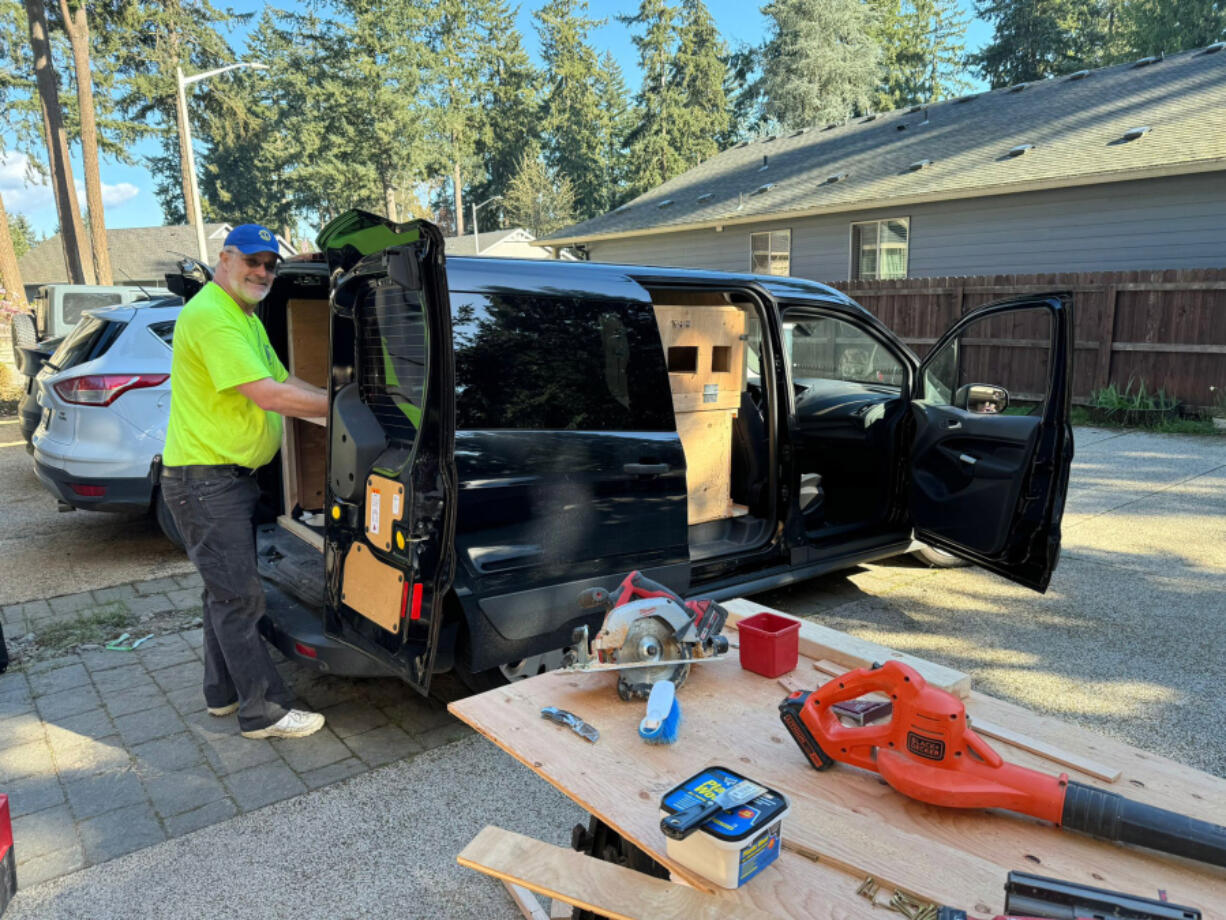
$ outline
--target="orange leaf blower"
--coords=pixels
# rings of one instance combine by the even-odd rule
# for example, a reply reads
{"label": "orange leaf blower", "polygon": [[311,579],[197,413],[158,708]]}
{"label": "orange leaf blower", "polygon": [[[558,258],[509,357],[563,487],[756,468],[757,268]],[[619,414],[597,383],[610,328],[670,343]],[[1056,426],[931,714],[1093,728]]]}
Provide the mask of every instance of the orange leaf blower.
{"label": "orange leaf blower", "polygon": [[[910,797],[929,804],[961,808],[997,808],[1029,815],[1103,839],[1139,845],[1226,867],[1226,828],[1127,799],[1117,794],[1068,780],[1067,774],[1055,776],[1005,762],[968,724],[963,702],[948,691],[928,685],[916,670],[895,660],[869,669],[860,668],[833,679],[813,692],[795,691],[780,704],[781,720],[812,765],[822,771],[839,761],[878,773],[891,787]],[[893,710],[889,722],[859,726],[845,726],[832,706],[874,692],[889,694]]]}

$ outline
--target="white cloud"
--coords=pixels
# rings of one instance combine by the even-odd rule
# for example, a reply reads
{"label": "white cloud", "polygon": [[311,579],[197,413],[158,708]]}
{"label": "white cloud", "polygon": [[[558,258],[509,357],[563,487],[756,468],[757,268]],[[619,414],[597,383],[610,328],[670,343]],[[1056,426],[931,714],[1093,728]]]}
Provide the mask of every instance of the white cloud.
{"label": "white cloud", "polygon": [[[0,192],[3,196],[6,209],[11,213],[26,213],[54,205],[54,197],[50,186],[45,178],[32,171],[27,154],[10,152],[0,155]],[[102,193],[104,207],[108,209],[120,206],[138,196],[141,190],[130,182],[120,182],[113,185],[103,182]],[[84,183],[78,179],[75,184],[80,205],[84,208],[86,199]]]}

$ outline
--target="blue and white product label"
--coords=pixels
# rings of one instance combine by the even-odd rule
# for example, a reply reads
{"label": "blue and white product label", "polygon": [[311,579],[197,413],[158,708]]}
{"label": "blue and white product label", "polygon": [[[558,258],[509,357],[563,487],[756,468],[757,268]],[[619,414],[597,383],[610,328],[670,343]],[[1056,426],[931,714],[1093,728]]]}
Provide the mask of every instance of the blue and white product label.
{"label": "blue and white product label", "polygon": [[781,847],[781,820],[773,825],[759,836],[748,846],[741,851],[738,877],[738,885],[742,885],[776,860]]}
{"label": "blue and white product label", "polygon": [[[767,791],[730,812],[719,813],[709,819],[701,826],[703,831],[718,839],[729,841],[740,841],[754,836],[767,824],[775,820],[787,807],[786,798],[773,790]],[[676,787],[663,798],[662,806],[670,813],[675,813],[693,805],[709,801],[745,778],[740,775],[720,767],[711,767]]]}

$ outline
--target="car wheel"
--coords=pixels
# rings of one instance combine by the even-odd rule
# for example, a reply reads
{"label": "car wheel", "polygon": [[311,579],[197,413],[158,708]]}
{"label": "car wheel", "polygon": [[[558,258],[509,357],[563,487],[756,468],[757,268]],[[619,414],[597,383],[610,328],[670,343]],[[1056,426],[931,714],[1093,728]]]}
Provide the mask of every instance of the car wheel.
{"label": "car wheel", "polygon": [[184,542],[177,525],[164,500],[162,492],[159,488],[155,494],[153,513],[159,527],[168,540],[176,547],[180,549],[184,549]]}
{"label": "car wheel", "polygon": [[968,561],[950,553],[930,546],[926,546],[913,552],[914,557],[934,567],[945,568],[963,567],[970,565]]}
{"label": "car wheel", "polygon": [[560,649],[543,654],[531,656],[516,662],[474,673],[464,666],[465,654],[458,655],[454,668],[456,674],[464,685],[477,694],[510,683],[561,668],[566,649]]}

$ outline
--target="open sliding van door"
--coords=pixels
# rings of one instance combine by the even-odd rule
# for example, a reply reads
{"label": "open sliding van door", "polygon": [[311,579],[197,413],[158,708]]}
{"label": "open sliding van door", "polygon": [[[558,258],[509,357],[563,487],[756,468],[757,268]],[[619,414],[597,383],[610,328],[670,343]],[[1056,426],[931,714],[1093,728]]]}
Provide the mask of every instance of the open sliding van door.
{"label": "open sliding van door", "polygon": [[910,510],[918,539],[1036,590],[1045,592],[1059,557],[1061,520],[1074,448],[1069,413],[1072,378],[1073,332],[1071,297],[1063,294],[1020,298],[985,306],[963,317],[936,344],[923,362],[913,409],[916,426],[912,452]]}
{"label": "open sliding van door", "polygon": [[388,665],[423,694],[428,692],[446,595],[453,577],[456,480],[454,461],[455,391],[450,311],[441,231],[424,220],[398,224],[365,212],[351,211],[327,225],[317,241],[327,256],[332,277],[330,332],[330,409],[328,422],[325,633]]}

